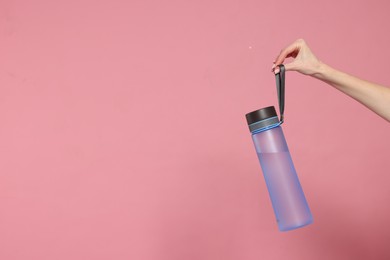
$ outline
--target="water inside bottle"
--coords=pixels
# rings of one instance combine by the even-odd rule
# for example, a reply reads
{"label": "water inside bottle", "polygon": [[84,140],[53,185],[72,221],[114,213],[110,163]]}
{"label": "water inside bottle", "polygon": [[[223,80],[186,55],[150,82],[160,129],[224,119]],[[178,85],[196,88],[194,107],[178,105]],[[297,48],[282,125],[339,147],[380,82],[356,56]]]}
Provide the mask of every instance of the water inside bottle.
{"label": "water inside bottle", "polygon": [[260,161],[264,176],[280,230],[284,231],[289,230],[310,224],[312,221],[312,216],[306,200],[292,161],[289,150],[271,153],[258,153],[258,157]]}

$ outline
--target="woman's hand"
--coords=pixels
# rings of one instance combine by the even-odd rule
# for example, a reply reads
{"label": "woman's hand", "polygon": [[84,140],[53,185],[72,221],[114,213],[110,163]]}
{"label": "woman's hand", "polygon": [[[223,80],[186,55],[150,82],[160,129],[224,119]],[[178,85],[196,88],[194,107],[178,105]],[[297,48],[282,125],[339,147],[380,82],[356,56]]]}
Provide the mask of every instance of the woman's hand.
{"label": "woman's hand", "polygon": [[298,71],[299,72],[306,75],[313,75],[319,72],[322,64],[312,52],[306,43],[303,39],[298,39],[293,43],[283,49],[275,60],[271,70],[275,73],[279,73],[279,69],[278,65],[282,64],[286,58],[292,57],[295,60],[290,63],[284,65],[286,70]]}

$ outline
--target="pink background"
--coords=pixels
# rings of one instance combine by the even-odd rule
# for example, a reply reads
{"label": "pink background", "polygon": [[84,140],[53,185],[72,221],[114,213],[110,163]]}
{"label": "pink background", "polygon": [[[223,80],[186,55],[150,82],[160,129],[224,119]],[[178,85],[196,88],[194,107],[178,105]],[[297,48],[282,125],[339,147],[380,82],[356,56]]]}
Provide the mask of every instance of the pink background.
{"label": "pink background", "polygon": [[0,260],[91,259],[181,260],[328,259],[390,259],[390,205],[390,145],[389,124],[356,102],[323,83],[293,72],[287,72],[286,122],[283,127],[303,187],[314,216],[314,224],[285,234],[278,231],[268,194],[244,116],[249,111],[277,103],[274,77],[270,71],[273,60],[282,48],[297,38],[304,37],[320,59],[344,71],[385,85],[389,85],[388,68],[390,38],[387,30],[390,22],[388,1],[267,1],[219,0],[191,1],[155,0],[105,1],[21,1],[1,0],[0,5]]}

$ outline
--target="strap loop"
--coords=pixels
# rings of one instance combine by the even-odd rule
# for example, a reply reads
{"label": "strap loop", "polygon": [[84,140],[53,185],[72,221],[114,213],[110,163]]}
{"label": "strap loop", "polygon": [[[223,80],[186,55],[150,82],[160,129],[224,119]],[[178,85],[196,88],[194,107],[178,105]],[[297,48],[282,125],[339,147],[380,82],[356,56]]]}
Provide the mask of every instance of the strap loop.
{"label": "strap loop", "polygon": [[276,74],[276,83],[278,98],[279,107],[280,117],[280,123],[281,125],[284,121],[284,116],[285,96],[285,68],[283,64],[278,65],[278,66],[280,69],[279,73]]}

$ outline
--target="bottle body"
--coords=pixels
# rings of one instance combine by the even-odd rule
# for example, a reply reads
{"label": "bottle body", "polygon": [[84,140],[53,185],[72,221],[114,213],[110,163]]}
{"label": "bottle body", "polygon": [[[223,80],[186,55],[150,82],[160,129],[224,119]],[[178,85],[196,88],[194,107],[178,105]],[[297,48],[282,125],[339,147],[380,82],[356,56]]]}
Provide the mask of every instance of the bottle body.
{"label": "bottle body", "polygon": [[281,126],[280,125],[269,129],[252,133],[252,137],[261,166],[278,225],[280,231],[287,231],[307,225],[313,222],[312,215],[305,197],[296,172]]}

